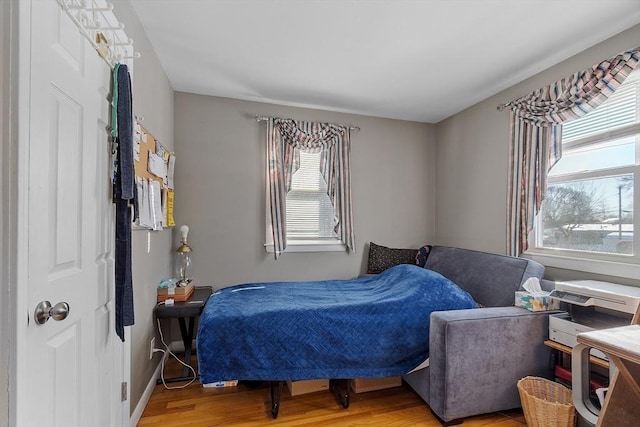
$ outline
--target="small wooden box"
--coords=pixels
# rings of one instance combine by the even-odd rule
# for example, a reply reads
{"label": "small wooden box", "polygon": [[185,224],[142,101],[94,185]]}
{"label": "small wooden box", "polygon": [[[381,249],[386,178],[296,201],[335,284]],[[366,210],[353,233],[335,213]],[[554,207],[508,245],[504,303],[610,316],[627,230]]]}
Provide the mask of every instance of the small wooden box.
{"label": "small wooden box", "polygon": [[396,387],[402,385],[402,377],[398,376],[397,377],[375,378],[353,379],[351,382],[351,388],[353,392],[358,393],[366,392],[383,389]]}
{"label": "small wooden box", "polygon": [[187,300],[191,296],[195,289],[195,285],[191,282],[188,286],[182,287],[174,288],[172,293],[166,289],[160,288],[157,289],[157,302],[161,302],[167,300],[165,299],[173,298],[175,302],[183,302]]}
{"label": "small wooden box", "polygon": [[289,389],[291,396],[293,396],[315,392],[329,389],[329,379],[315,379],[313,380],[287,381],[287,385]]}

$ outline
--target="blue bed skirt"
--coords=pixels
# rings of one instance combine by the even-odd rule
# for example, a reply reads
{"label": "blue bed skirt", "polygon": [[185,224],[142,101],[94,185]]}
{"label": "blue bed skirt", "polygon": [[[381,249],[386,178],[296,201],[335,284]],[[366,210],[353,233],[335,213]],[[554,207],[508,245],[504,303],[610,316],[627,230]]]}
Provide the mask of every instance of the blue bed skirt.
{"label": "blue bed skirt", "polygon": [[308,282],[277,282],[244,284],[221,289],[210,297],[200,317],[197,339],[197,352],[201,382],[205,384],[227,380],[297,380],[321,378],[371,378],[403,375],[428,358],[429,316],[434,311],[476,308],[476,304],[469,294],[438,273],[412,265],[398,265],[375,276],[350,280],[335,280]]}

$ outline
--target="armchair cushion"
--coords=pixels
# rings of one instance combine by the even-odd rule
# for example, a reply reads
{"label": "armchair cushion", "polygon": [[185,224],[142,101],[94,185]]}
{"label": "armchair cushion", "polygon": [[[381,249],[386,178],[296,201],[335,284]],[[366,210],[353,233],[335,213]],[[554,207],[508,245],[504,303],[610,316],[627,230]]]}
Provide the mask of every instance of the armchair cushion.
{"label": "armchair cushion", "polygon": [[443,275],[471,294],[475,301],[486,307],[513,306],[515,293],[529,277],[536,277],[541,279],[544,272],[543,266],[531,260],[464,249],[442,246],[433,246],[426,261],[425,268],[433,270]]}
{"label": "armchair cushion", "polygon": [[499,307],[432,313],[430,323],[430,339],[429,391],[428,403],[433,411],[445,421],[518,407],[520,403],[516,381],[527,375],[551,377],[550,349],[542,343],[548,331],[548,313],[535,313],[519,307]]}

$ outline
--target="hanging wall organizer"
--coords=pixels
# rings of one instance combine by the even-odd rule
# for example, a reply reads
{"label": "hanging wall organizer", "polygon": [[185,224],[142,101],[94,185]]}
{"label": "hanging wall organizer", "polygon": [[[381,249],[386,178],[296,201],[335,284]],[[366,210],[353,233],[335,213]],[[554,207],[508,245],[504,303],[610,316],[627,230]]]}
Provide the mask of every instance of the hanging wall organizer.
{"label": "hanging wall organizer", "polygon": [[103,0],[56,0],[77,27],[82,35],[88,40],[102,58],[113,68],[116,63],[125,63],[132,59],[141,57],[139,53],[134,51],[133,40],[129,38],[124,31],[124,24],[118,21],[113,11],[113,4]]}

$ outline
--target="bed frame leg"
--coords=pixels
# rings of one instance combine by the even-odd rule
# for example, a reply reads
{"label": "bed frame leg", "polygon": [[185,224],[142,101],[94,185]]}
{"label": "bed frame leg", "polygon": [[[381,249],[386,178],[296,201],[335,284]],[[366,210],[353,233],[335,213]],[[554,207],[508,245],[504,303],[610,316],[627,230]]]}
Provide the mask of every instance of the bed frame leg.
{"label": "bed frame leg", "polygon": [[[336,398],[341,405],[346,409],[350,406],[350,379],[345,379],[343,380],[331,380],[332,386],[335,392]],[[338,384],[344,382],[345,387],[344,388],[344,395],[339,385]]]}
{"label": "bed frame leg", "polygon": [[[281,399],[284,381],[271,381],[270,384],[271,409],[272,418],[275,419],[279,416],[278,415]],[[276,388],[276,382],[277,384],[277,391]]]}

